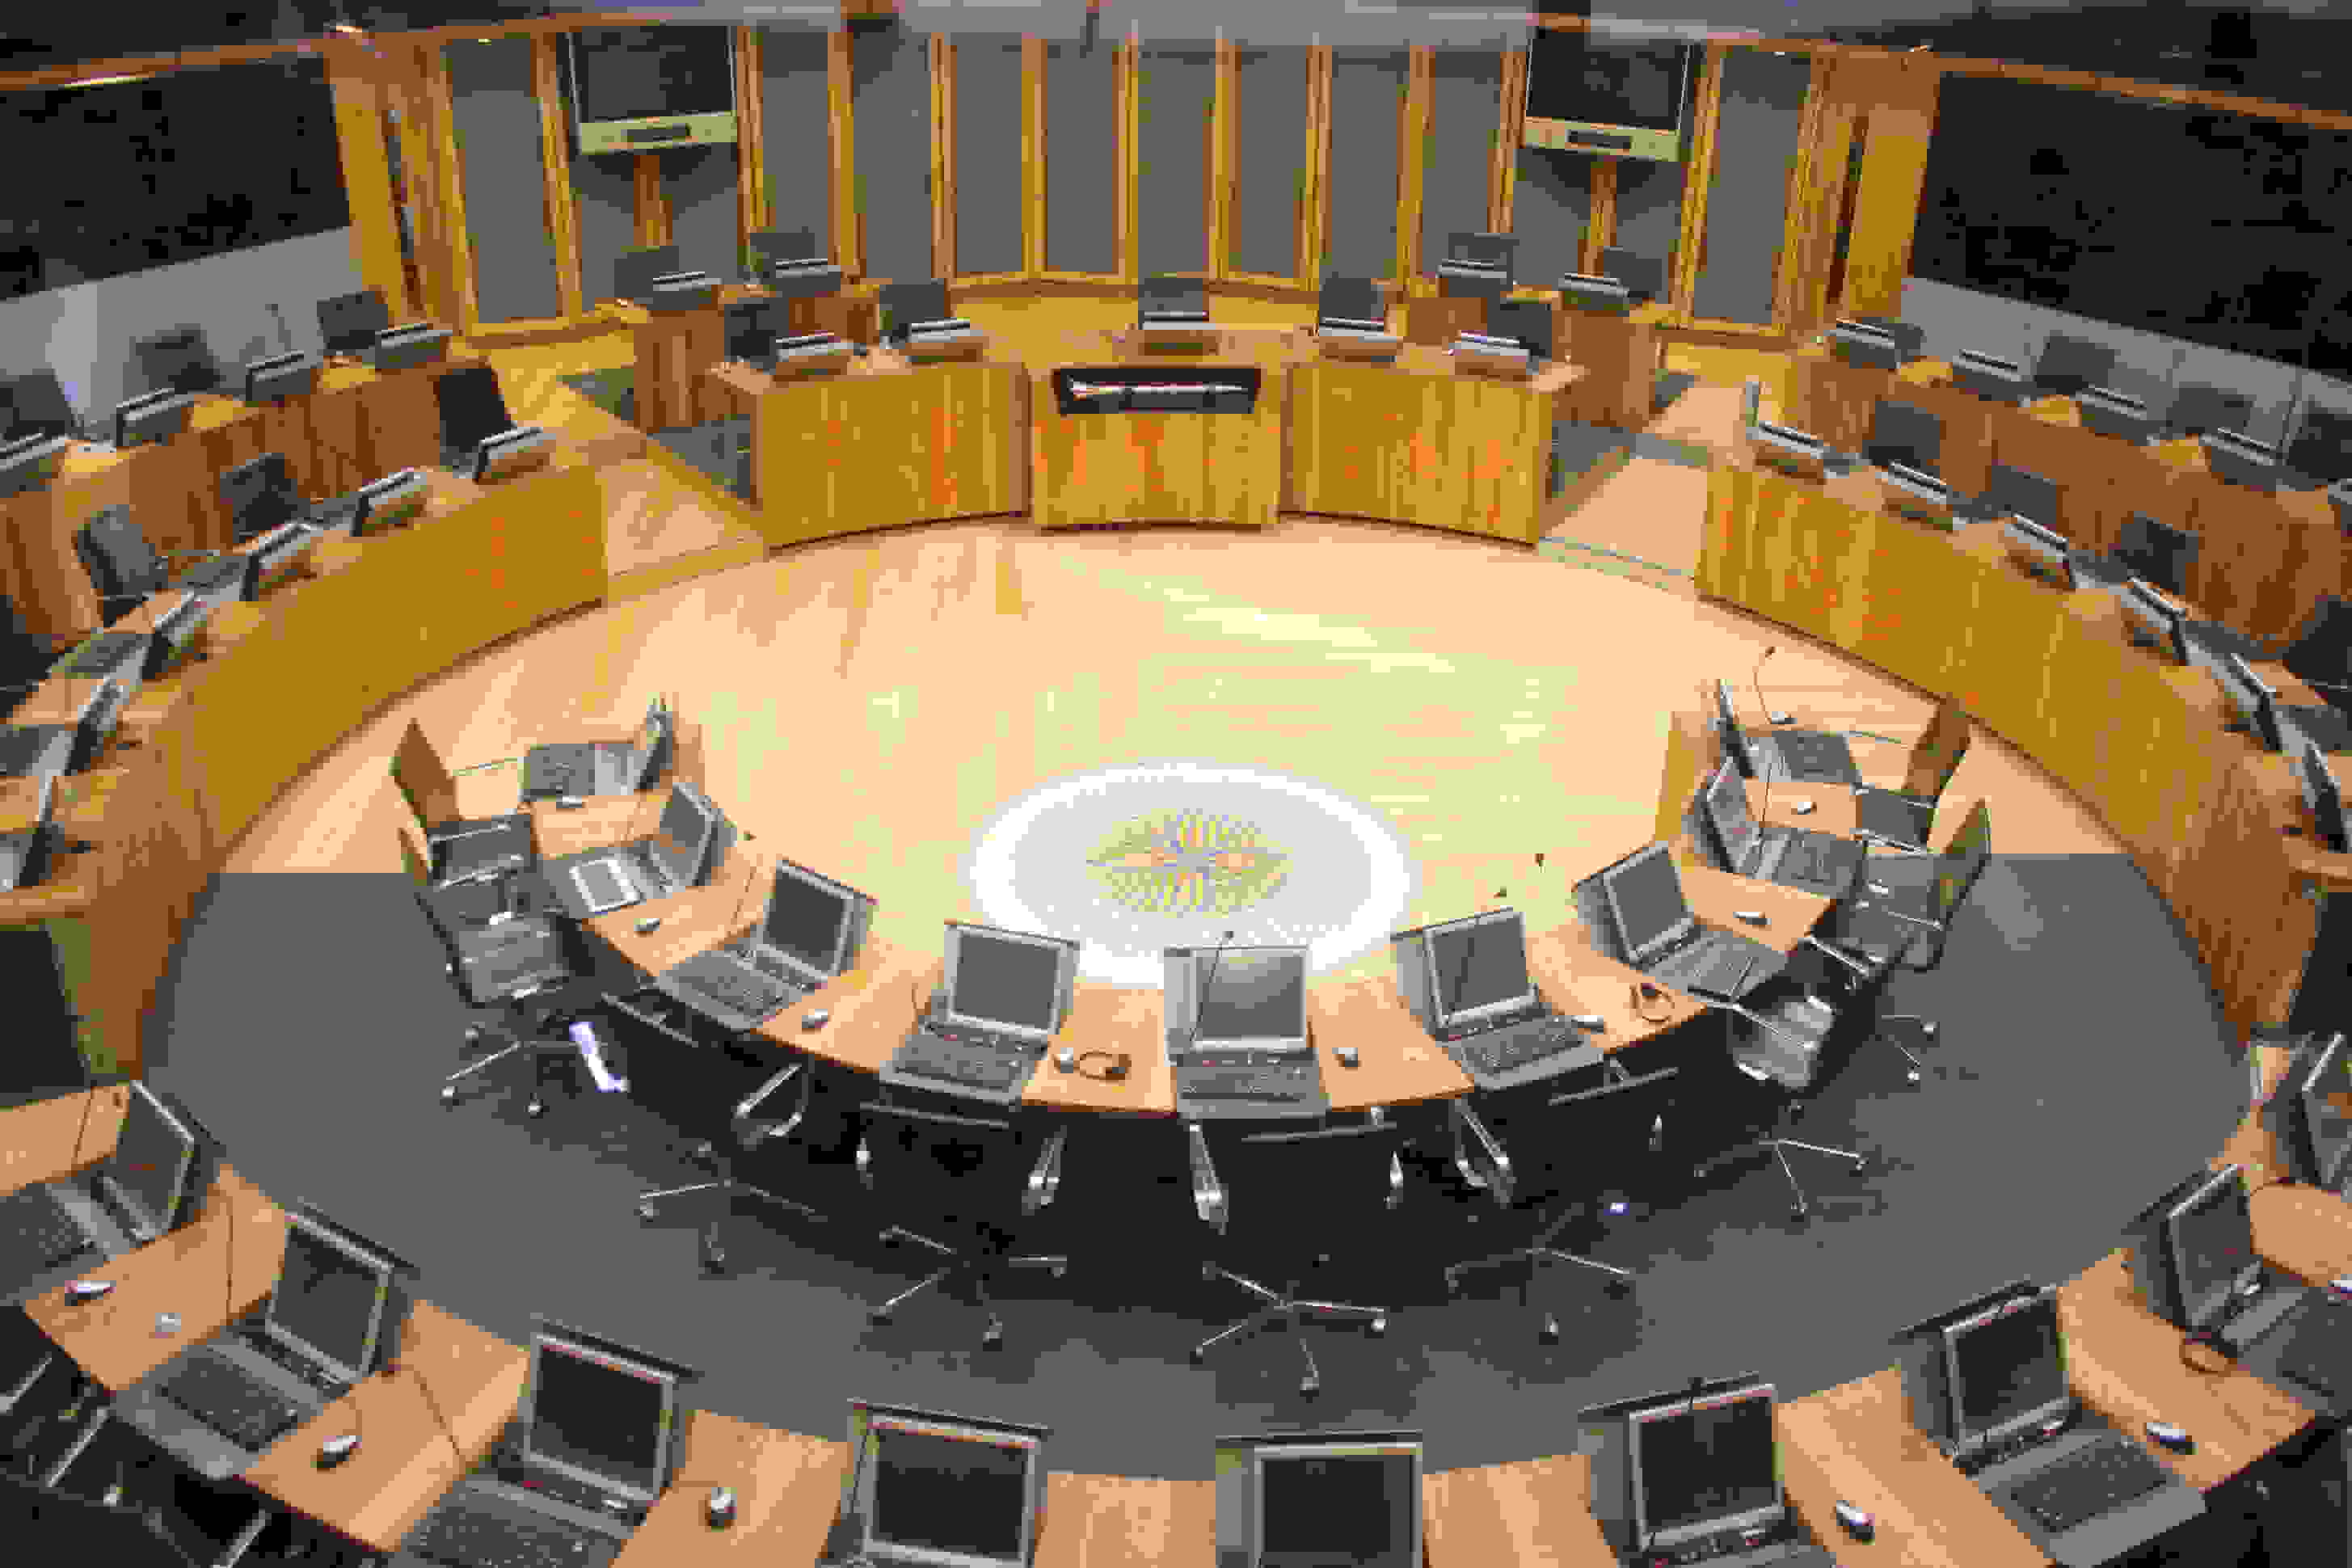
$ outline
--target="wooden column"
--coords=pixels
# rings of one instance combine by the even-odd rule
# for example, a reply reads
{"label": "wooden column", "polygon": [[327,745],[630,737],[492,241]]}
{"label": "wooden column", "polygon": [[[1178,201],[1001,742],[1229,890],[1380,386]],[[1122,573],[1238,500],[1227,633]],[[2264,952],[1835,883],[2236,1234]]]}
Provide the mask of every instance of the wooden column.
{"label": "wooden column", "polygon": [[479,328],[478,301],[458,149],[455,134],[451,89],[445,53],[438,46],[425,48],[424,90],[430,115],[430,153],[437,170],[445,253],[450,271],[455,319],[449,322],[460,334],[471,334]]}
{"label": "wooden column", "polygon": [[1707,195],[1715,167],[1716,135],[1719,114],[1723,58],[1728,45],[1708,43],[1696,97],[1692,153],[1687,160],[1678,239],[1670,281],[1671,308],[1680,320],[1690,320],[1695,282],[1701,269]]}
{"label": "wooden column", "polygon": [[432,104],[425,85],[428,51],[413,47],[387,51],[386,97],[389,109],[398,115],[402,152],[402,179],[414,244],[419,290],[414,303],[418,311],[444,324],[454,325],[462,314],[457,293],[457,268],[449,231]]}
{"label": "wooden column", "polygon": [[415,314],[409,297],[398,232],[397,203],[384,133],[385,92],[356,49],[330,44],[325,50],[341,167],[351,209],[354,263],[363,284],[382,290],[396,321]]}
{"label": "wooden column", "polygon": [[1046,270],[1045,87],[1045,42],[1038,37],[1026,37],[1022,44],[1023,104],[1021,141],[1024,221],[1023,277],[1034,280]]}
{"label": "wooden column", "polygon": [[930,179],[933,277],[950,279],[957,275],[954,138],[954,83],[955,47],[946,35],[935,33],[929,38],[930,111]]}
{"label": "wooden column", "polygon": [[1316,45],[1307,50],[1306,140],[1304,174],[1298,197],[1297,261],[1301,284],[1318,289],[1326,267],[1325,257],[1328,242],[1328,171],[1332,68],[1332,47]]}
{"label": "wooden column", "polygon": [[745,26],[736,30],[736,91],[739,134],[739,248],[748,249],[749,236],[772,226],[764,163],[764,79],[762,33],[758,27]]}
{"label": "wooden column", "polygon": [[1596,156],[1590,160],[1590,213],[1579,268],[1589,274],[1599,274],[1601,269],[1601,251],[1613,244],[1616,235],[1617,160]]}
{"label": "wooden column", "polygon": [[570,140],[558,79],[558,37],[541,33],[530,38],[534,92],[540,111],[547,222],[556,258],[562,313],[568,319],[580,317],[584,310],[574,193],[570,177]]}
{"label": "wooden column", "polygon": [[633,163],[635,212],[637,246],[641,247],[657,247],[670,243],[670,216],[658,152],[635,153]]}
{"label": "wooden column", "polygon": [[1899,315],[1924,182],[1928,142],[1934,126],[1941,71],[1930,56],[1895,56],[1874,59],[1869,104],[1860,127],[1864,148],[1849,230],[1843,298],[1832,305],[1837,313]]}
{"label": "wooden column", "polygon": [[827,98],[831,153],[831,192],[836,259],[851,279],[862,279],[865,273],[862,214],[856,180],[851,37],[845,29],[829,34]]}
{"label": "wooden column", "polygon": [[1118,46],[1116,59],[1115,112],[1117,121],[1118,153],[1116,199],[1118,278],[1135,284],[1140,278],[1137,208],[1137,197],[1139,185],[1139,99],[1140,46],[1139,30],[1132,23],[1129,38]]}
{"label": "wooden column", "polygon": [[1423,199],[1423,185],[1431,117],[1433,48],[1417,45],[1410,49],[1408,81],[1399,120],[1399,176],[1396,269],[1399,297],[1402,297],[1420,271],[1420,241]]}
{"label": "wooden column", "polygon": [[1509,49],[1503,52],[1500,105],[1490,174],[1487,224],[1488,232],[1511,233],[1516,179],[1517,153],[1523,129],[1528,52],[1524,49]]}
{"label": "wooden column", "polygon": [[1828,322],[1830,279],[1846,184],[1845,176],[1859,115],[1846,90],[1845,63],[1831,54],[1816,54],[1800,134],[1800,155],[1790,174],[1788,215],[1776,283],[1774,324],[1784,334],[1807,335]]}
{"label": "wooden column", "polygon": [[1237,51],[1233,41],[1224,37],[1221,27],[1215,42],[1212,110],[1208,121],[1204,163],[1207,178],[1205,223],[1209,238],[1207,263],[1211,278],[1222,279],[1232,270],[1231,257],[1234,144],[1237,124]]}

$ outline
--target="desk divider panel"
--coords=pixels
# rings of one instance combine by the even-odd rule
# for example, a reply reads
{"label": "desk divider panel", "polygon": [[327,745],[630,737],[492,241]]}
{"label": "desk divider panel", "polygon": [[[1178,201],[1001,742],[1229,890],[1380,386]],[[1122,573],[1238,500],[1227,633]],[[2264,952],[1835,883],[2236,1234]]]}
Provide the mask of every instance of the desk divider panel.
{"label": "desk divider panel", "polygon": [[1615,159],[1616,234],[1612,245],[1664,260],[1668,277],[1673,277],[1674,259],[1678,245],[1686,167],[1685,163],[1664,163],[1638,159]]}
{"label": "desk divider panel", "polygon": [[827,88],[827,35],[820,26],[761,28],[762,157],[770,228],[784,230],[814,230],[819,251],[837,256],[832,241]]}
{"label": "desk divider panel", "polygon": [[1786,222],[1790,174],[1798,157],[1799,132],[1812,67],[1810,57],[1742,48],[1723,51],[1720,110],[1712,182],[1708,189],[1700,269],[1694,287],[1692,315],[1700,319],[1768,324],[1773,321],[1775,281]]}
{"label": "desk divider panel", "polygon": [[864,223],[864,273],[877,279],[916,282],[933,277],[929,184],[930,139],[928,35],[904,26],[851,34],[857,209]]}
{"label": "desk divider panel", "polygon": [[1117,109],[1117,50],[1105,41],[1086,54],[1073,42],[1048,43],[1045,69],[1046,268],[1052,271],[1109,274],[1118,271],[1117,221],[1120,135]]}
{"label": "desk divider panel", "polygon": [[613,299],[614,268],[620,256],[635,247],[635,153],[575,156],[570,163],[581,261],[583,299],[590,305]]}
{"label": "desk divider panel", "polygon": [[554,244],[547,224],[544,168],[540,137],[541,107],[536,97],[530,39],[514,37],[452,44],[445,47],[480,320],[487,322],[561,317],[562,310]]}
{"label": "desk divider panel", "polygon": [[1307,48],[1295,46],[1276,48],[1240,48],[1235,51],[1234,91],[1237,110],[1229,266],[1234,271],[1286,278],[1298,276],[1297,241],[1304,187],[1307,71]]}
{"label": "desk divider panel", "polygon": [[1516,275],[1520,281],[1535,287],[1553,287],[1561,274],[1580,270],[1592,205],[1592,180],[1598,157],[1576,151],[1521,147],[1515,151],[1516,170],[1512,199],[1511,230],[1519,241],[1516,256]]}
{"label": "desk divider panel", "polygon": [[1210,268],[1207,190],[1209,127],[1216,86],[1214,45],[1204,41],[1145,43],[1139,51],[1138,125],[1139,137],[1137,211],[1140,273],[1203,273]]}
{"label": "desk divider panel", "polygon": [[726,281],[740,277],[742,265],[738,200],[740,153],[732,144],[664,148],[657,155],[671,216],[671,241],[677,247],[681,268],[708,271]]}
{"label": "desk divider panel", "polygon": [[1024,111],[1022,46],[1018,38],[975,37],[954,40],[954,174],[955,272],[961,276],[1014,273],[1024,270],[1022,128]]}
{"label": "desk divider panel", "polygon": [[1398,277],[1399,126],[1408,75],[1409,54],[1402,48],[1369,49],[1339,48],[1332,55],[1325,268],[1344,275],[1391,279]]}

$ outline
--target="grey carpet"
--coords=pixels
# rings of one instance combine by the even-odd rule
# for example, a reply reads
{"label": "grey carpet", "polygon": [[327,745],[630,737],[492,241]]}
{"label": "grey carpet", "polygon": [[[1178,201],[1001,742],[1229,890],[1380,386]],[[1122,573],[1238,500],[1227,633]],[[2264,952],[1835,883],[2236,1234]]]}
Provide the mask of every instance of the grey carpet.
{"label": "grey carpet", "polygon": [[599,407],[625,421],[635,423],[634,394],[635,366],[623,366],[605,370],[560,376],[559,380]]}
{"label": "grey carpet", "polygon": [[792,1430],[837,1436],[853,1395],[1052,1424],[1055,1468],[1205,1477],[1213,1434],[1299,1422],[1420,1426],[1437,1468],[1486,1463],[1569,1449],[1577,1408],[1706,1374],[1760,1370],[1796,1397],[1887,1365],[1886,1336],[1898,1326],[2013,1278],[2068,1278],[2109,1250],[2133,1211],[2221,1146],[2245,1106],[2244,1074],[2188,942],[2127,858],[2000,857],[1986,871],[1939,971],[1900,978],[1892,1005],[1942,1022],[1941,1076],[1908,1089],[1891,1053],[1865,1048],[1808,1113],[1809,1136],[1884,1152],[1893,1168],[1861,1184],[1833,1168],[1806,1171],[1817,1201],[1810,1228],[1790,1226],[1780,1175],[1768,1160],[1722,1173],[1679,1207],[1595,1248],[1643,1272],[1639,1290],[1622,1303],[1568,1276],[1544,1288],[1569,1329],[1563,1344],[1544,1350],[1511,1295],[1445,1302],[1438,1266],[1495,1248],[1496,1231],[1437,1173],[1419,1172],[1389,1258],[1390,1337],[1318,1331],[1327,1390],[1312,1405],[1297,1397],[1297,1356],[1279,1337],[1191,1368],[1185,1349],[1243,1310],[1238,1293],[1198,1279],[1207,1247],[1183,1187],[1178,1135],[1170,1123],[1086,1121],[1073,1138],[1059,1217],[1077,1263],[1066,1281],[1024,1277],[1004,1351],[982,1352],[968,1308],[922,1300],[886,1330],[866,1325],[865,1307],[914,1278],[913,1264],[874,1245],[871,1216],[739,1229],[737,1278],[699,1279],[690,1229],[635,1221],[636,1189],[689,1179],[653,1111],[608,1096],[558,1102],[542,1121],[523,1120],[519,1091],[493,1092],[447,1111],[435,1099],[463,1018],[403,879],[322,874],[216,879],[164,993],[154,1079],[183,1095],[267,1192],[309,1200],[419,1263],[425,1296],[517,1342],[541,1310],[709,1369],[697,1397],[712,1408]]}

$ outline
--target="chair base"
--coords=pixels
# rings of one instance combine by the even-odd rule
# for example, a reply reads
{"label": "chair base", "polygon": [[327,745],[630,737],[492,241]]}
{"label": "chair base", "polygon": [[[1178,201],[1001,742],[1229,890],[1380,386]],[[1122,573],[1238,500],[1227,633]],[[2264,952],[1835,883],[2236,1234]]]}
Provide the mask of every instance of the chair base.
{"label": "chair base", "polygon": [[[1450,1265],[1444,1270],[1448,1293],[1458,1293],[1461,1277],[1468,1272],[1508,1266],[1524,1269],[1520,1284],[1521,1305],[1524,1309],[1536,1279],[1547,1265],[1567,1263],[1609,1276],[1604,1288],[1612,1297],[1621,1299],[1632,1291],[1633,1272],[1549,1245],[1575,1215],[1572,1211],[1555,1219],[1529,1246]],[[1562,1335],[1558,1319],[1548,1310],[1543,1312],[1538,1339],[1544,1344],[1557,1344]]]}
{"label": "chair base", "polygon": [[821,1221],[826,1217],[821,1211],[793,1198],[729,1177],[707,1182],[640,1193],[634,1205],[640,1222],[650,1224],[659,1219],[662,1205],[669,1200],[711,1195],[717,1203],[716,1212],[701,1230],[698,1247],[699,1265],[705,1273],[715,1276],[725,1272],[727,1252],[720,1240],[719,1226],[733,1215],[736,1201],[753,1198],[791,1210],[808,1220]]}
{"label": "chair base", "polygon": [[[535,1119],[545,1114],[546,1105],[543,1091],[547,1059],[576,1058],[576,1047],[567,1041],[544,1040],[520,1035],[512,1030],[489,1030],[478,1026],[468,1027],[466,1043],[473,1046],[489,1038],[504,1038],[507,1043],[445,1077],[438,1094],[444,1108],[454,1108],[458,1102],[458,1084],[482,1075],[498,1063],[519,1054],[530,1054],[539,1058],[534,1065],[539,1068],[530,1100],[526,1103],[526,1115]],[[567,1096],[576,1099],[579,1089],[576,1079],[566,1077]]]}
{"label": "chair base", "polygon": [[1302,1396],[1314,1397],[1320,1390],[1319,1368],[1305,1338],[1298,1331],[1307,1321],[1363,1321],[1375,1338],[1387,1332],[1389,1311],[1381,1307],[1300,1298],[1296,1280],[1280,1292],[1212,1263],[1203,1264],[1203,1279],[1234,1282],[1264,1304],[1258,1310],[1193,1347],[1189,1357],[1194,1365],[1202,1364],[1215,1346],[1278,1323],[1292,1333],[1306,1363],[1306,1373],[1299,1385]]}
{"label": "chair base", "polygon": [[1926,1070],[1918,1051],[1933,1047],[1938,1040],[1938,1026],[1935,1022],[1912,1015],[1887,1015],[1879,1018],[1874,1038],[1895,1049],[1909,1064],[1906,1080],[1912,1085],[1921,1084]]}
{"label": "chair base", "polygon": [[1722,1165],[1768,1152],[1771,1153],[1788,1182],[1792,1194],[1791,1219],[1801,1222],[1810,1215],[1810,1202],[1787,1159],[1785,1152],[1791,1149],[1847,1161],[1854,1173],[1860,1173],[1868,1167],[1869,1158],[1860,1152],[1780,1137],[1766,1137],[1717,1154],[1694,1169],[1694,1176],[1703,1177]]}
{"label": "chair base", "polygon": [[869,1310],[869,1321],[877,1327],[890,1324],[899,1306],[920,1293],[954,1281],[970,1288],[975,1304],[987,1315],[982,1341],[982,1349],[1002,1349],[1004,1332],[1002,1319],[995,1313],[988,1282],[995,1275],[1008,1268],[1044,1268],[1058,1279],[1067,1271],[1066,1256],[1022,1255],[956,1247],[895,1225],[881,1232],[882,1244],[891,1247],[905,1240],[927,1248],[946,1261],[927,1277]]}

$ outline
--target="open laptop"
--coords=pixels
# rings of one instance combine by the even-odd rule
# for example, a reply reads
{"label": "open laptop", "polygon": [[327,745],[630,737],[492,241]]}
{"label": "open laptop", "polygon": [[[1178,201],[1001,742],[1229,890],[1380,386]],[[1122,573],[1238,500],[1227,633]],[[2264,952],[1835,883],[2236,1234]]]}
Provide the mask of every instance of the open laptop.
{"label": "open laptop", "polygon": [[55,834],[54,815],[58,773],[52,772],[43,776],[35,821],[26,829],[0,835],[0,890],[14,890],[37,885],[45,872]]}
{"label": "open laptop", "polygon": [[1625,963],[1677,991],[1738,998],[1784,967],[1785,958],[1776,948],[1730,931],[1701,925],[1687,905],[1669,847],[1663,843],[1647,846],[1601,872],[1597,878]]}
{"label": "open laptop", "polygon": [[525,800],[636,793],[649,787],[658,775],[671,736],[671,717],[666,705],[657,699],[648,709],[635,741],[552,743],[531,747],[523,759],[521,794]]}
{"label": "open laptop", "polygon": [[167,1104],[144,1084],[133,1081],[113,1152],[104,1163],[89,1173],[31,1186],[0,1199],[0,1292],[17,1302],[53,1288],[84,1269],[125,1255],[163,1237],[183,1224],[193,1210],[202,1148],[198,1131],[184,1111]]}
{"label": "open laptop", "polygon": [[565,858],[543,868],[548,888],[573,918],[585,920],[639,903],[670,897],[698,884],[705,871],[720,818],[718,809],[692,784],[680,781],[672,785],[653,835],[624,845]]}
{"label": "open laptop", "polygon": [[1716,680],[1714,689],[1717,728],[1725,747],[1744,776],[1772,782],[1829,784],[1858,788],[1864,783],[1844,736],[1828,732],[1780,730],[1751,736],[1738,723],[1727,686]]}
{"label": "open laptop", "polygon": [[121,677],[110,677],[93,685],[71,723],[14,724],[0,728],[0,777],[29,777],[58,773],[78,773],[87,768],[109,738],[129,694],[129,686]]}
{"label": "open laptop", "polygon": [[1865,857],[1865,847],[1858,840],[1811,830],[1759,824],[1750,809],[1745,783],[1733,762],[1726,758],[1699,794],[1700,811],[1722,870],[1839,899],[1850,894]]}
{"label": "open laptop", "polygon": [[667,994],[731,1030],[747,1031],[842,973],[854,958],[874,900],[842,884],[780,858],[759,924],[746,939],[695,955],[656,977],[653,984]]}
{"label": "open laptop", "polygon": [[399,1330],[407,1305],[395,1282],[415,1273],[412,1267],[302,1204],[289,1213],[286,1249],[278,1279],[258,1318],[184,1352],[117,1397],[118,1416],[208,1479],[222,1481],[244,1471],[270,1447],[311,1421],[344,1393],[389,1362],[388,1343]]}

